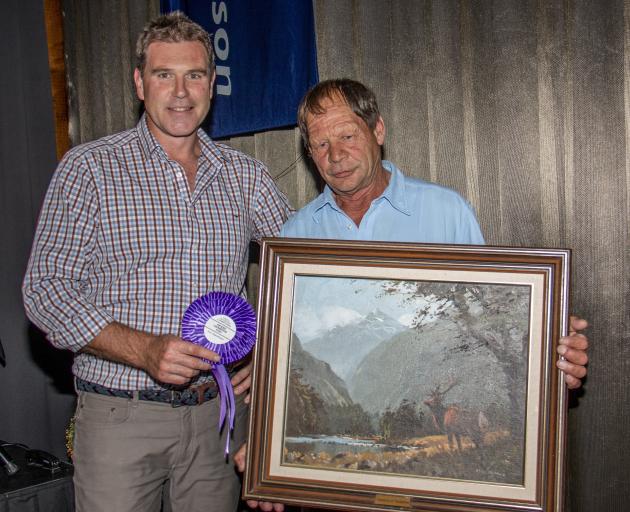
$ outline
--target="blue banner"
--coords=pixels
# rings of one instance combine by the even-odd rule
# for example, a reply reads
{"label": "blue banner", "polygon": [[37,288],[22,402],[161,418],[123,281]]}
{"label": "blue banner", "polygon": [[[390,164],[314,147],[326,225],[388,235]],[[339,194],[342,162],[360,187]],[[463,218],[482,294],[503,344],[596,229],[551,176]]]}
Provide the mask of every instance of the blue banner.
{"label": "blue banner", "polygon": [[296,125],[297,106],[305,92],[318,81],[313,9],[311,0],[161,0],[161,9],[163,13],[179,9],[205,28],[212,36],[217,74],[212,108],[207,129],[212,137],[217,138]]}

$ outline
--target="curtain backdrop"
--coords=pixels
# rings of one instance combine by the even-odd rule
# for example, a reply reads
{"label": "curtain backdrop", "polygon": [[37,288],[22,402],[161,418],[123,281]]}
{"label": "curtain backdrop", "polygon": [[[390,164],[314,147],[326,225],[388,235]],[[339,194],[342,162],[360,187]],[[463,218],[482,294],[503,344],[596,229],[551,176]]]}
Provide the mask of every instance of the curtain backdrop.
{"label": "curtain backdrop", "polygon": [[30,250],[38,212],[51,175],[56,165],[55,136],[44,18],[44,3],[40,0],[6,0],[0,20],[0,67],[4,70],[0,78],[0,336],[6,355],[6,367],[0,366],[0,440],[53,451],[59,455],[64,455],[64,431],[73,408],[74,400],[70,371],[71,357],[52,348],[37,331],[28,325],[22,304],[21,284]]}
{"label": "curtain backdrop", "polygon": [[[572,311],[590,320],[591,362],[584,388],[574,397],[569,416],[567,495],[567,511],[582,512],[623,510],[630,501],[628,478],[630,451],[627,434],[630,423],[630,284],[628,279],[630,190],[630,0],[399,0],[314,0],[320,79],[345,76],[361,80],[375,89],[387,128],[385,155],[409,174],[455,188],[473,203],[488,243],[514,246],[569,247],[573,249]],[[158,8],[158,0],[64,0],[66,40],[71,103],[71,138],[75,144],[133,125],[138,117],[131,83],[133,46],[138,29]],[[266,162],[295,207],[303,205],[317,193],[317,181],[303,158],[297,130],[280,130],[231,139],[228,143]]]}

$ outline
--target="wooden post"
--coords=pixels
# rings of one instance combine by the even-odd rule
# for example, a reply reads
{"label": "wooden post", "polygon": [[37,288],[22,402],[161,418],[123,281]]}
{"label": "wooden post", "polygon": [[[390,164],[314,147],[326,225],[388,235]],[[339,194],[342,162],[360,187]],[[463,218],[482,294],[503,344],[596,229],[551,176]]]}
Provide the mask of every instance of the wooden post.
{"label": "wooden post", "polygon": [[55,124],[56,148],[57,161],[61,159],[70,146],[68,124],[68,109],[64,52],[63,21],[61,0],[44,0],[44,6],[50,75]]}

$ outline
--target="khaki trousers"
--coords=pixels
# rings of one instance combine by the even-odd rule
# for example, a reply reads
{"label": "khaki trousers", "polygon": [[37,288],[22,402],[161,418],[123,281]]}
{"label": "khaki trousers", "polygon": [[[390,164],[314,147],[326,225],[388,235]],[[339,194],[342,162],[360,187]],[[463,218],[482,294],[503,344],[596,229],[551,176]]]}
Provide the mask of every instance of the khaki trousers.
{"label": "khaki trousers", "polygon": [[[240,482],[231,457],[227,461],[224,454],[226,427],[219,436],[218,423],[220,402],[218,397],[201,405],[174,408],[167,404],[106,396],[80,391],[78,396],[73,453],[76,512],[160,512],[164,485],[170,498],[170,508],[167,503],[165,508],[177,512],[229,512],[237,510],[240,492]],[[248,409],[240,397],[236,397],[237,405],[234,434],[230,444],[230,453],[232,456],[245,440]]]}

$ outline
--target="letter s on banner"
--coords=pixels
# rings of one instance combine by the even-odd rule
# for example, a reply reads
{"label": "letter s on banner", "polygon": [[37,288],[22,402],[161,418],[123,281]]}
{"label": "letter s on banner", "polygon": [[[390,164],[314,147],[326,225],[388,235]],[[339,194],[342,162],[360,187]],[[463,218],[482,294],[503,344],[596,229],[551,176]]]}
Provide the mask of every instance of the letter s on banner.
{"label": "letter s on banner", "polygon": [[[219,24],[222,22],[227,23],[228,19],[227,14],[227,7],[224,1],[218,3],[218,11],[217,8],[217,2],[213,1],[212,4],[212,17],[215,24]],[[223,20],[220,19],[223,18]]]}

